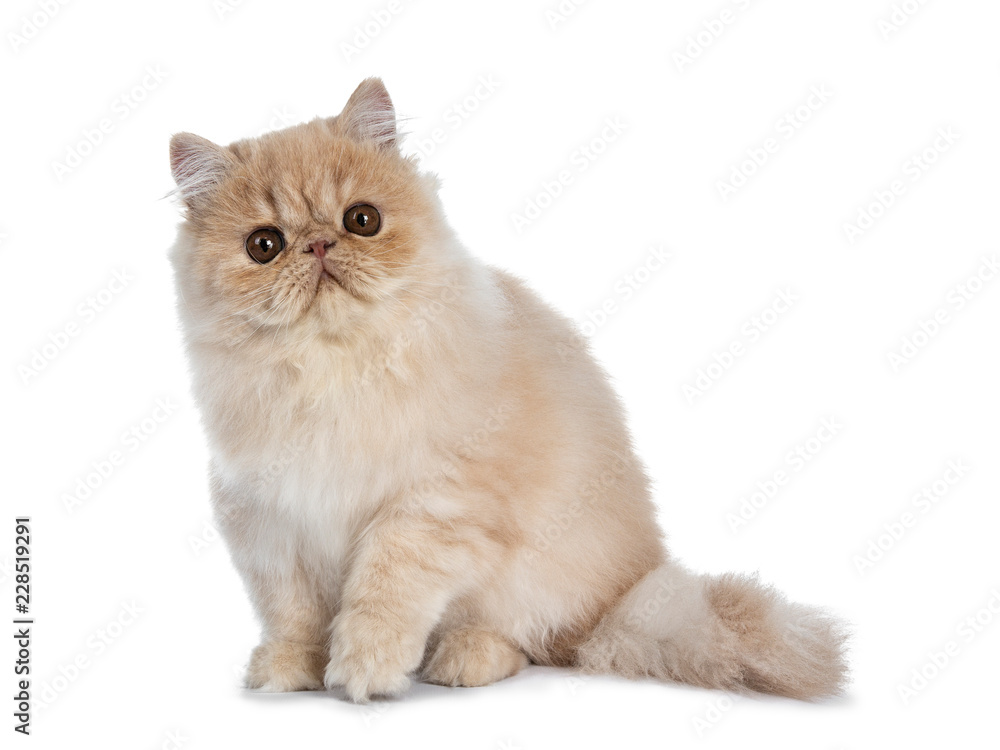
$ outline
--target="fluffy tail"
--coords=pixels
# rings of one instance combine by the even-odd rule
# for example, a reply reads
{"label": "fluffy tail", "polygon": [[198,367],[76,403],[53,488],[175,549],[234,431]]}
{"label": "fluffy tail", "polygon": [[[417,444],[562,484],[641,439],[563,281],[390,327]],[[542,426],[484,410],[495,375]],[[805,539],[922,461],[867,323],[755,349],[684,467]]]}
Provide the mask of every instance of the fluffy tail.
{"label": "fluffy tail", "polygon": [[695,575],[675,563],[664,564],[640,580],[599,624],[589,639],[578,650],[578,665],[587,672],[614,673],[633,678],[650,677],[736,691],[756,691],[807,700],[838,694],[844,686],[847,671],[844,655],[846,632],[838,622],[820,610],[789,602],[772,588],[761,585],[754,576],[725,575],[719,576]]}

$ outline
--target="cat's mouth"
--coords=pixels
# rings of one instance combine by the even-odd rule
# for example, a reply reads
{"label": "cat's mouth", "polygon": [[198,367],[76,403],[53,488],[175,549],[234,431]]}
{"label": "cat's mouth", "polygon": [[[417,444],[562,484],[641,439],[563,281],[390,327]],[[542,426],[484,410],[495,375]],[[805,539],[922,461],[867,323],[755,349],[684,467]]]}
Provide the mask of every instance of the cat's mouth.
{"label": "cat's mouth", "polygon": [[326,279],[335,283],[343,287],[344,283],[342,275],[337,271],[332,272],[325,268],[321,271],[320,280]]}
{"label": "cat's mouth", "polygon": [[362,299],[366,299],[364,284],[359,278],[356,270],[328,256],[316,264],[315,277],[315,295],[319,295],[324,287],[339,288],[351,296]]}
{"label": "cat's mouth", "polygon": [[318,267],[319,271],[318,284],[322,284],[325,280],[336,284],[347,290],[348,285],[343,270],[334,262],[328,259],[319,260]]}
{"label": "cat's mouth", "polygon": [[317,270],[315,292],[318,296],[324,287],[337,288],[346,291],[349,295],[356,296],[356,283],[343,267],[327,258],[323,260]]}

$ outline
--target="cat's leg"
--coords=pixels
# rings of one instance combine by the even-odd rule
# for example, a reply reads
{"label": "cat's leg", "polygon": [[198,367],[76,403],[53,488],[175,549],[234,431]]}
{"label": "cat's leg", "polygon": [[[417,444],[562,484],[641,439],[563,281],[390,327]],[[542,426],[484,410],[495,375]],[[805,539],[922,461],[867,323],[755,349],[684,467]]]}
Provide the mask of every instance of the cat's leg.
{"label": "cat's leg", "polygon": [[447,630],[429,651],[430,655],[423,669],[423,676],[427,681],[443,685],[471,687],[487,685],[514,675],[528,664],[528,658],[512,642],[487,629],[470,626]]}
{"label": "cat's leg", "polygon": [[307,644],[284,640],[269,639],[260,643],[252,652],[251,661],[246,674],[246,687],[254,689],[259,689],[263,692],[289,692],[307,690],[320,690],[324,687],[322,678],[327,656],[327,648],[322,645]]}
{"label": "cat's leg", "polygon": [[327,687],[343,685],[352,700],[362,702],[375,695],[395,695],[409,687],[409,674],[420,666],[428,637],[451,599],[475,579],[477,538],[454,522],[401,512],[377,523],[366,534],[346,579],[339,612],[333,621],[330,660],[325,677]]}
{"label": "cat's leg", "polygon": [[253,650],[246,676],[247,687],[269,692],[285,692],[303,690],[318,690],[323,688],[323,677],[328,651],[325,621],[329,618],[326,612],[308,601],[312,593],[301,585],[300,571],[280,576],[255,571],[250,574],[256,583],[252,587],[256,608],[263,622],[262,642]]}
{"label": "cat's leg", "polygon": [[218,526],[231,552],[231,557],[245,584],[262,625],[262,640],[252,653],[246,676],[246,687],[272,692],[322,689],[328,650],[327,628],[332,610],[321,601],[319,588],[305,575],[291,534],[284,533],[279,522],[257,504],[248,504],[243,497],[215,481],[212,494]]}

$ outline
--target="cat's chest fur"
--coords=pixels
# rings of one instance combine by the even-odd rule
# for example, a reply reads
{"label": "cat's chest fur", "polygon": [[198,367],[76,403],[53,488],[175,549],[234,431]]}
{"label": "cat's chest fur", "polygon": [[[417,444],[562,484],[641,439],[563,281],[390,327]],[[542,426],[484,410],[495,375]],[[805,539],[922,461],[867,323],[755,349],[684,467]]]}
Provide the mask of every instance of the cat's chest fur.
{"label": "cat's chest fur", "polygon": [[[309,534],[319,530],[324,534],[350,535],[366,522],[381,504],[398,501],[436,470],[435,446],[444,442],[447,423],[431,405],[432,394],[412,383],[401,384],[396,373],[376,373],[360,368],[334,348],[318,346],[307,352],[293,351],[221,356],[213,353],[214,361],[197,380],[195,390],[206,416],[216,475],[244,494],[257,512],[275,516]],[[210,373],[225,373],[225,378],[213,379]]]}

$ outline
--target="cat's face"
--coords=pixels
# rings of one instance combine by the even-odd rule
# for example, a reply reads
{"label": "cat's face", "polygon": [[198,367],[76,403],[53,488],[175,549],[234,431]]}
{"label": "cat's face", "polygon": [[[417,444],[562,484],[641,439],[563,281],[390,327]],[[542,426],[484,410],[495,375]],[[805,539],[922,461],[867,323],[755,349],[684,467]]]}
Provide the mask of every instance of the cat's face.
{"label": "cat's face", "polygon": [[202,309],[195,313],[231,333],[312,328],[334,334],[381,307],[401,304],[408,290],[419,285],[433,259],[429,257],[443,228],[432,183],[398,152],[394,110],[385,89],[377,78],[363,81],[338,117],[317,120],[223,148],[191,134],[179,134],[171,142],[171,167],[187,211],[186,242],[180,243],[174,261],[183,292],[189,289]]}

